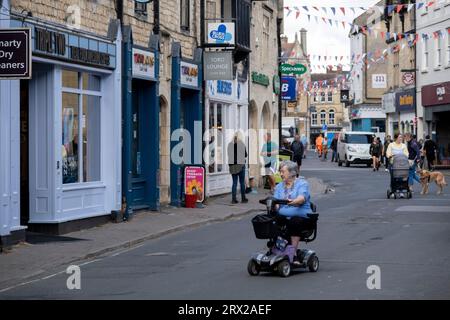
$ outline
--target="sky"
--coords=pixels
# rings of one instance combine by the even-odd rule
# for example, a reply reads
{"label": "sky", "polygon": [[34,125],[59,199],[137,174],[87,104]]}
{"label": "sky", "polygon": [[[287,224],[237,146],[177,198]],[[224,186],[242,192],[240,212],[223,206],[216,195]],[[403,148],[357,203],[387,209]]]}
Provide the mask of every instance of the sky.
{"label": "sky", "polygon": [[[320,63],[317,56],[314,60],[314,55],[329,56],[333,56],[333,62],[335,55],[339,57],[338,62],[340,62],[340,56],[344,56],[343,63],[349,63],[348,57],[350,56],[350,41],[348,35],[350,31],[350,27],[347,23],[344,30],[341,21],[351,22],[364,11],[360,9],[355,9],[355,15],[349,7],[370,7],[376,4],[378,0],[284,0],[284,7],[292,7],[297,6],[300,10],[300,15],[296,19],[296,10],[292,11],[288,16],[288,10],[284,10],[284,34],[288,36],[289,42],[293,42],[295,38],[295,32],[299,32],[302,27],[308,30],[307,49],[310,56],[313,72],[325,72],[325,69],[320,69],[314,68],[314,65],[324,64],[322,56]],[[329,24],[325,24],[321,17],[329,18],[333,20],[333,28]],[[335,16],[329,7],[337,7]],[[336,27],[334,20],[339,20],[339,27]],[[346,7],[345,14],[338,8]],[[321,7],[327,7],[327,15]],[[302,6],[308,6],[309,11],[306,11]],[[308,21],[307,13],[311,15],[311,20]],[[314,16],[318,16],[318,22],[317,24]],[[315,10],[313,6],[318,7],[319,11]]]}

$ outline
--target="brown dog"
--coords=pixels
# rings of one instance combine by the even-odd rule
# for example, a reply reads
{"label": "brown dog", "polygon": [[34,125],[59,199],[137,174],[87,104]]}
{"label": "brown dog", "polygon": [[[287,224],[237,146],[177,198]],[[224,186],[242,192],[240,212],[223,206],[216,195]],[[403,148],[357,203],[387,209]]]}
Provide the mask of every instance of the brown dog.
{"label": "brown dog", "polygon": [[438,191],[437,194],[441,194],[443,190],[443,187],[447,185],[446,180],[445,182],[445,177],[441,172],[437,171],[432,171],[432,172],[425,170],[419,170],[418,172],[420,176],[420,180],[422,185],[422,189],[421,194],[428,194],[428,192],[429,184],[433,182],[434,181],[438,187]]}

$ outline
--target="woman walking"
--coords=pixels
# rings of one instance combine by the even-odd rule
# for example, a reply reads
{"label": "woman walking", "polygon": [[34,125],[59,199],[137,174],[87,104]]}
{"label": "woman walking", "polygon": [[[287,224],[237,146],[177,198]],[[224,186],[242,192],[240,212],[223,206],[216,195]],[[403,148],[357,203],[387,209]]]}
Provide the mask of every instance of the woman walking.
{"label": "woman walking", "polygon": [[374,171],[378,171],[379,167],[379,159],[381,155],[381,146],[377,139],[375,138],[374,138],[370,147],[370,151],[369,152],[372,157],[373,172]]}

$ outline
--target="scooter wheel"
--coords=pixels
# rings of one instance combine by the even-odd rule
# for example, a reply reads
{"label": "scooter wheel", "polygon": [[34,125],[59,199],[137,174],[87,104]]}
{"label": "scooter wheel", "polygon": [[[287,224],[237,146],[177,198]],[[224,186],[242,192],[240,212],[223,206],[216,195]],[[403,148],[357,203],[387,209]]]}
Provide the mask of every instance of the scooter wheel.
{"label": "scooter wheel", "polygon": [[278,274],[282,277],[287,277],[290,275],[291,267],[289,262],[290,261],[284,260],[279,263],[278,262],[277,268]]}
{"label": "scooter wheel", "polygon": [[253,276],[255,276],[259,275],[260,271],[260,266],[252,259],[251,259],[248,264],[247,269],[249,274]]}
{"label": "scooter wheel", "polygon": [[314,255],[309,259],[308,263],[308,267],[310,272],[317,272],[319,268],[319,260],[317,256],[315,255]]}

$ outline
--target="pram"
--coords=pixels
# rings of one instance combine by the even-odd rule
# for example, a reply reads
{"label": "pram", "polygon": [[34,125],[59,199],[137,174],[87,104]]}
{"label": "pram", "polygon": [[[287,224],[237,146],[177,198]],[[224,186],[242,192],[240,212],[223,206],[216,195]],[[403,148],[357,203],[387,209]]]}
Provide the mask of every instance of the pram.
{"label": "pram", "polygon": [[402,154],[400,155],[395,155],[390,170],[390,189],[387,190],[387,198],[390,199],[393,195],[395,199],[406,196],[409,200],[413,195],[409,189],[408,181],[410,165],[408,159],[409,158]]}

